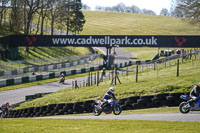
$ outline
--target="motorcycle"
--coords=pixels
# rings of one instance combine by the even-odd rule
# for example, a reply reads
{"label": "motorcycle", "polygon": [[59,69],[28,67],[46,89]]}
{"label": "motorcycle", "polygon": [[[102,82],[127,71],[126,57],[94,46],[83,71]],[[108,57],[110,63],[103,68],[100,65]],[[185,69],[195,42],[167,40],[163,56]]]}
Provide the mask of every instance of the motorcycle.
{"label": "motorcycle", "polygon": [[8,109],[6,108],[4,108],[0,107],[0,116],[1,118],[5,118],[5,117],[8,113]]}
{"label": "motorcycle", "polygon": [[62,84],[60,83],[64,84],[65,80],[65,78],[61,77],[59,81],[59,84]]}
{"label": "motorcycle", "polygon": [[94,106],[93,113],[95,116],[99,116],[103,111],[105,114],[109,114],[113,112],[115,115],[119,115],[122,111],[122,109],[118,103],[116,101],[112,100],[108,100],[108,103],[102,107],[100,106],[104,103],[100,100],[95,100],[94,102]]}
{"label": "motorcycle", "polygon": [[186,101],[183,101],[185,102],[180,103],[179,108],[180,112],[184,114],[189,113],[191,111],[200,111],[200,96],[199,96],[197,101],[196,102],[192,102],[190,106],[189,101],[190,100],[192,99],[187,95],[181,95],[180,98]]}

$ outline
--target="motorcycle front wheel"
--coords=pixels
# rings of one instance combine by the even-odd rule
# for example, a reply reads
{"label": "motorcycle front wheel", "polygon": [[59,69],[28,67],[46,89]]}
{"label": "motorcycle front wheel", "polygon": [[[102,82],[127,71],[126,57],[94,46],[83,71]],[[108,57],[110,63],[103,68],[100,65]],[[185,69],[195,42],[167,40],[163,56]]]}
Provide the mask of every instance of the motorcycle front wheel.
{"label": "motorcycle front wheel", "polygon": [[5,111],[1,113],[1,118],[5,118],[7,114],[7,111]]}
{"label": "motorcycle front wheel", "polygon": [[116,115],[120,115],[122,111],[122,108],[118,105],[113,108],[113,113]]}
{"label": "motorcycle front wheel", "polygon": [[96,106],[98,105],[95,105],[93,110],[93,114],[96,116],[99,116],[102,112],[101,108],[100,110],[99,107]]}
{"label": "motorcycle front wheel", "polygon": [[190,112],[190,107],[187,107],[189,103],[185,102],[183,102],[179,105],[179,109],[181,113],[186,114]]}

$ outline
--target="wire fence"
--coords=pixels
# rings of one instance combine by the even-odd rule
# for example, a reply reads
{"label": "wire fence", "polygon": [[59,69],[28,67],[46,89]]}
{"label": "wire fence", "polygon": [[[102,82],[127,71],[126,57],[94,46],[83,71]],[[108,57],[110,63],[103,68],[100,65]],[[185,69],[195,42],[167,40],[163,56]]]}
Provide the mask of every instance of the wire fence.
{"label": "wire fence", "polygon": [[[189,60],[193,63],[191,64],[194,65],[194,61],[196,60],[200,60],[200,52],[199,50],[195,50],[193,51],[187,52],[177,55],[175,55],[160,59],[140,64],[133,65],[124,69],[119,69],[118,68],[117,73],[114,74],[114,70],[108,72],[102,71],[93,72],[89,72],[87,77],[85,79],[79,80],[73,80],[72,83],[72,89],[75,89],[83,87],[97,85],[97,86],[102,83],[100,82],[106,81],[110,81],[112,86],[117,84],[117,79],[119,74],[120,78],[127,78],[127,80],[130,76],[135,75],[136,77],[136,81],[134,82],[139,82],[138,79],[138,73],[143,73],[148,72],[152,70],[157,71],[157,77],[159,77],[159,70],[163,69],[168,67],[177,66],[176,75],[178,78],[179,74],[179,62],[182,64]],[[118,79],[118,83],[120,83],[121,85],[120,79]],[[114,83],[113,81],[114,79]]]}

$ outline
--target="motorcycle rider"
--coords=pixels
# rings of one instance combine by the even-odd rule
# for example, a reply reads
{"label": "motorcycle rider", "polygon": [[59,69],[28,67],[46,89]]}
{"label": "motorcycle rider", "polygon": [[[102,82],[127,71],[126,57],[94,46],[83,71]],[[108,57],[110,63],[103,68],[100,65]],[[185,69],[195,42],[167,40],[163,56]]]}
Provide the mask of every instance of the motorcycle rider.
{"label": "motorcycle rider", "polygon": [[101,106],[102,108],[107,104],[109,99],[116,100],[116,98],[114,94],[114,90],[116,90],[112,87],[109,88],[109,89],[105,94],[102,99],[102,103],[103,102]]}
{"label": "motorcycle rider", "polygon": [[64,84],[65,78],[65,76],[63,72],[60,77],[60,82],[61,80]]}
{"label": "motorcycle rider", "polygon": [[192,90],[190,91],[190,95],[188,95],[192,98],[191,99],[189,102],[190,106],[193,102],[196,102],[197,101],[199,96],[200,96],[200,81],[198,84],[194,86]]}
{"label": "motorcycle rider", "polygon": [[7,109],[8,111],[9,106],[9,102],[7,102],[0,107],[2,111],[6,110]]}

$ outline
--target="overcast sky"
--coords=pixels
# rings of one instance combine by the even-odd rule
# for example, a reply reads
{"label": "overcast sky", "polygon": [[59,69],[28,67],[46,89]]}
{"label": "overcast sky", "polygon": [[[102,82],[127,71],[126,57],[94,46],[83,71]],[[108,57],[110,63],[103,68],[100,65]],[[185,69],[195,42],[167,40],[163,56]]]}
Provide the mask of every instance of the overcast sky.
{"label": "overcast sky", "polygon": [[82,3],[87,4],[90,8],[91,6],[92,10],[98,5],[103,6],[114,6],[121,2],[122,2],[127,6],[135,5],[136,6],[140,8],[140,9],[144,9],[143,8],[152,10],[158,14],[159,14],[162,8],[167,8],[169,12],[170,8],[170,1],[172,0],[82,0]]}

